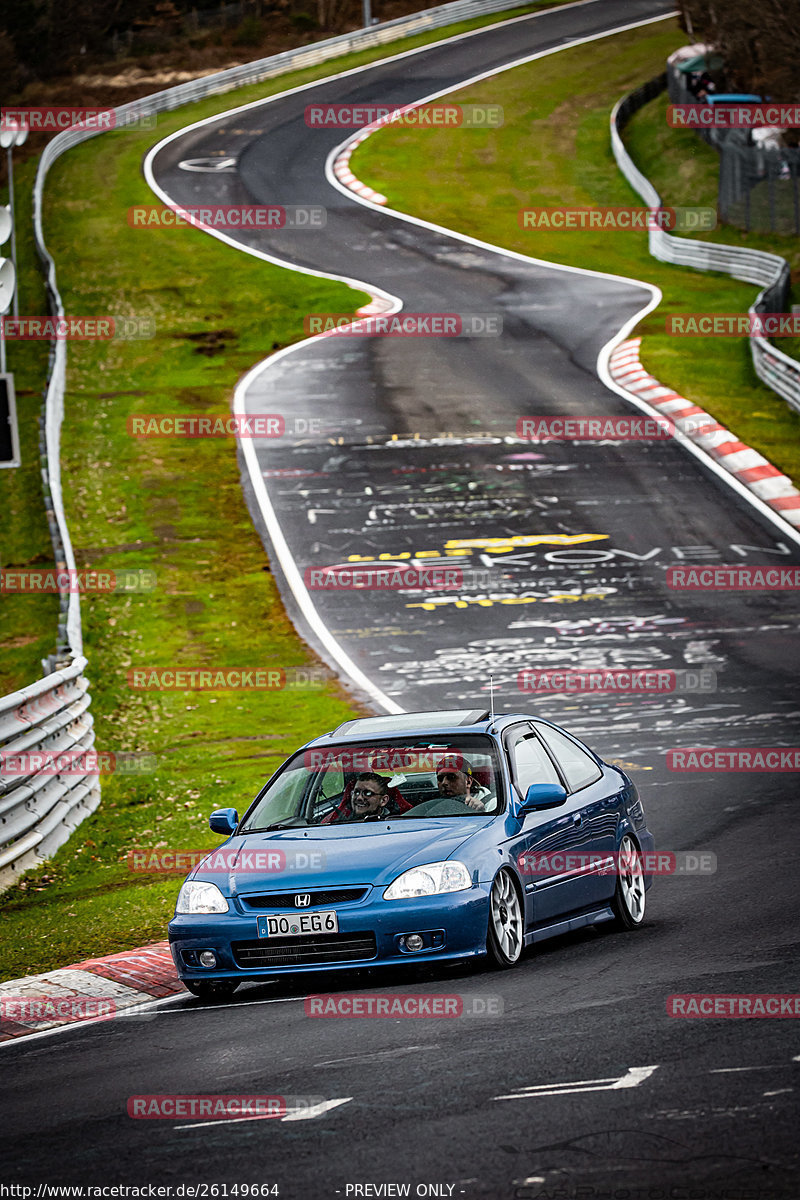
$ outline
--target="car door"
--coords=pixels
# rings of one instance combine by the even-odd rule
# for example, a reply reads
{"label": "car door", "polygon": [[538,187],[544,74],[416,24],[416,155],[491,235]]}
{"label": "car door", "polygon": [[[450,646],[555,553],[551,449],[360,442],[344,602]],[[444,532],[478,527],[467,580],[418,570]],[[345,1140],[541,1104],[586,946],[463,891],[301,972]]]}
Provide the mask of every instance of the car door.
{"label": "car door", "polygon": [[596,905],[608,900],[613,894],[615,886],[615,861],[612,856],[617,842],[617,832],[622,813],[622,795],[610,788],[601,768],[587,750],[565,733],[543,723],[534,721],[533,725],[557,763],[569,794],[568,802],[573,816],[574,850],[583,857],[589,856],[590,860],[611,861],[611,870],[599,871],[587,865],[581,890],[584,904]]}
{"label": "car door", "polygon": [[547,924],[564,915],[577,912],[591,904],[591,885],[584,874],[567,863],[567,856],[579,853],[584,848],[582,800],[571,796],[567,782],[544,743],[531,723],[512,726],[504,738],[512,780],[520,797],[524,797],[529,786],[538,783],[561,783],[568,791],[567,803],[557,808],[525,814],[519,833],[513,840],[511,851],[518,864],[526,895],[526,926],[530,928]]}

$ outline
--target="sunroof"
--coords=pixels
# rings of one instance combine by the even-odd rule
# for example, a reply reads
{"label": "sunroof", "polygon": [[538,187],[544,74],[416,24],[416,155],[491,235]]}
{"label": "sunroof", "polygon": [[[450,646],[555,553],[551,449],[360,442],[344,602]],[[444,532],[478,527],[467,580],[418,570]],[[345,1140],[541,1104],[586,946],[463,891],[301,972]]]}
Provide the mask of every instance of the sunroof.
{"label": "sunroof", "polygon": [[455,726],[469,726],[489,718],[489,711],[480,709],[468,710],[437,710],[426,712],[418,712],[363,718],[349,721],[339,726],[334,732],[338,734],[344,733],[377,734],[388,733],[399,730],[405,731],[428,730],[440,728],[451,728]]}

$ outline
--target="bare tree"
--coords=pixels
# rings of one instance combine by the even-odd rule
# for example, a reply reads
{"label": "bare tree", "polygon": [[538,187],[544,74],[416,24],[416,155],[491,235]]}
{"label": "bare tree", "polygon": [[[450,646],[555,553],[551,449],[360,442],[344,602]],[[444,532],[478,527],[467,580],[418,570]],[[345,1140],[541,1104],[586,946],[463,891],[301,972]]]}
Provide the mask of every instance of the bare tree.
{"label": "bare tree", "polygon": [[728,82],[733,89],[766,96],[781,101],[800,100],[800,0],[679,0],[682,26],[694,40],[712,44],[724,59]]}
{"label": "bare tree", "polygon": [[317,15],[319,27],[329,32],[340,32],[347,23],[351,23],[361,11],[360,0],[317,0]]}

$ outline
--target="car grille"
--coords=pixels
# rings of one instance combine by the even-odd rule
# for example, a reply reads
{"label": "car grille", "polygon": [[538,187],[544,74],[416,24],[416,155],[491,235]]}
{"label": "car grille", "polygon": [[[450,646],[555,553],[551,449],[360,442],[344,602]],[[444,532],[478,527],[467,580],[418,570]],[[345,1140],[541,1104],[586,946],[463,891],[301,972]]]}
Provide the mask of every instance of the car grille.
{"label": "car grille", "polygon": [[235,962],[241,968],[268,968],[274,966],[352,961],[373,959],[377,953],[376,936],[371,930],[342,934],[312,935],[291,939],[273,938],[255,941],[232,943],[232,950]]}
{"label": "car grille", "polygon": [[251,909],[296,909],[295,899],[298,894],[310,894],[310,904],[302,906],[304,910],[321,905],[335,905],[356,902],[362,899],[369,892],[365,886],[360,888],[344,888],[312,891],[308,893],[304,893],[299,890],[288,893],[264,894],[240,894],[239,898],[244,906]]}

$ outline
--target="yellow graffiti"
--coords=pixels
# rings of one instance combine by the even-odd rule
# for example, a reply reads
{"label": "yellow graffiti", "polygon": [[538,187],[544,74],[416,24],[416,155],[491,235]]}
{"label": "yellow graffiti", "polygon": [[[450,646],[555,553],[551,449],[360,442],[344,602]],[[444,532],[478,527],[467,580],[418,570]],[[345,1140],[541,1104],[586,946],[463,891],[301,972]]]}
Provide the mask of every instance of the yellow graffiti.
{"label": "yellow graffiti", "polygon": [[518,535],[502,538],[451,539],[444,543],[444,550],[429,549],[394,553],[380,553],[376,555],[348,555],[346,561],[355,562],[395,561],[426,558],[451,557],[461,558],[472,555],[474,549],[494,554],[512,553],[515,549],[540,545],[559,546],[572,546],[600,540],[607,540],[610,535],[602,534],[539,534],[537,535]]}
{"label": "yellow graffiti", "polygon": [[517,535],[501,538],[479,538],[450,540],[445,543],[446,549],[456,549],[479,548],[494,553],[508,553],[520,547],[542,545],[569,546],[600,540],[606,540],[609,535],[599,534],[578,534],[574,535],[554,534],[541,534],[539,535]]}
{"label": "yellow graffiti", "polygon": [[420,602],[409,603],[404,606],[410,608],[418,607],[428,611],[433,611],[444,605],[451,605],[462,609],[472,605],[489,608],[495,604],[516,605],[540,602],[545,603],[571,603],[581,601],[603,600],[609,595],[616,592],[615,587],[587,593],[555,593],[549,596],[516,596],[496,597],[491,599],[486,597],[443,597]]}

